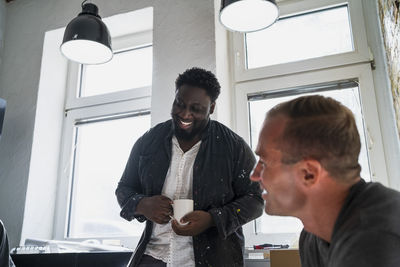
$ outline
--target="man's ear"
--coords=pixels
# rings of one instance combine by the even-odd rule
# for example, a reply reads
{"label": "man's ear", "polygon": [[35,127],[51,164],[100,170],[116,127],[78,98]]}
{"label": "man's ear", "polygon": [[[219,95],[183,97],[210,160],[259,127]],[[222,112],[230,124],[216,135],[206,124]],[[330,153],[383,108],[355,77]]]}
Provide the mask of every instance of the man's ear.
{"label": "man's ear", "polygon": [[311,186],[319,182],[322,172],[322,166],[320,162],[316,160],[312,159],[306,159],[301,162],[300,167],[300,174],[301,182],[306,186]]}
{"label": "man's ear", "polygon": [[215,107],[216,104],[215,101],[211,103],[210,110],[210,114],[213,114]]}

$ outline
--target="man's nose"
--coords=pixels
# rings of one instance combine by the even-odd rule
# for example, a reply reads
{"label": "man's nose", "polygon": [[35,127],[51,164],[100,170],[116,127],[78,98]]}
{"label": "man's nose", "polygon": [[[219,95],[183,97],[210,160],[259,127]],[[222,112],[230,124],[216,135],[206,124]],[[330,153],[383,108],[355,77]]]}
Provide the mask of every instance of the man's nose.
{"label": "man's nose", "polygon": [[250,180],[257,182],[261,180],[259,168],[259,164],[257,164],[251,173],[250,178]]}
{"label": "man's nose", "polygon": [[182,110],[180,116],[181,114],[181,117],[185,119],[186,118],[192,117],[190,116],[192,115],[190,109],[188,108],[186,108]]}

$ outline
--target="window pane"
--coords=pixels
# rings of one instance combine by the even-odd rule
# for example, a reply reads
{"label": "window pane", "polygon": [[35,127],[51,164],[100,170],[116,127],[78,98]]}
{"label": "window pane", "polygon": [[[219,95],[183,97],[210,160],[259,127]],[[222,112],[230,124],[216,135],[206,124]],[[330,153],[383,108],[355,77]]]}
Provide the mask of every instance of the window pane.
{"label": "window pane", "polygon": [[[301,96],[318,94],[335,99],[350,109],[354,114],[361,141],[361,150],[359,158],[359,162],[362,168],[361,173],[361,177],[367,181],[371,181],[371,178],[366,141],[366,137],[359,94],[359,88],[356,86],[344,89],[337,89],[326,91],[313,92],[301,91],[304,93],[294,93],[285,96],[270,98],[265,98],[269,96],[266,93],[262,98],[255,96],[251,97],[249,102],[251,146],[254,151],[258,141],[258,136],[265,118],[265,114],[273,107],[278,104],[295,98]],[[300,220],[292,217],[280,217],[263,214],[259,221],[261,227],[256,227],[263,233],[294,233],[299,232],[302,228],[302,224]]]}
{"label": "window pane", "polygon": [[150,128],[150,114],[145,115],[80,124],[75,127],[76,131],[76,143],[74,159],[73,185],[69,226],[68,237],[76,238],[80,238],[133,235],[137,236],[141,235],[144,225],[136,221],[130,222],[126,221],[119,216],[120,209],[115,196],[115,190],[118,182],[121,176],[133,145],[136,140],[146,131]]}
{"label": "window pane", "polygon": [[272,26],[264,30],[246,34],[246,42],[247,68],[249,69],[303,60],[347,52],[354,51],[350,23],[347,5],[333,8],[302,14],[280,19]]}
{"label": "window pane", "polygon": [[115,54],[112,60],[108,63],[97,65],[82,65],[82,83],[80,93],[78,91],[78,97],[84,97],[109,93],[148,86],[151,86],[152,82],[152,46],[144,47],[120,52]]}

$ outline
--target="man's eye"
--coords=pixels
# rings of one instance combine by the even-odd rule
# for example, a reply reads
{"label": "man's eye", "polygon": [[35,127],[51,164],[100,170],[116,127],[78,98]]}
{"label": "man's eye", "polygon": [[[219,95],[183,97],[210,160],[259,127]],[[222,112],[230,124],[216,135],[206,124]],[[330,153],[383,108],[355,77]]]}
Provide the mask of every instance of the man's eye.
{"label": "man's eye", "polygon": [[175,102],[176,106],[181,107],[185,106],[184,105],[182,102],[178,101]]}

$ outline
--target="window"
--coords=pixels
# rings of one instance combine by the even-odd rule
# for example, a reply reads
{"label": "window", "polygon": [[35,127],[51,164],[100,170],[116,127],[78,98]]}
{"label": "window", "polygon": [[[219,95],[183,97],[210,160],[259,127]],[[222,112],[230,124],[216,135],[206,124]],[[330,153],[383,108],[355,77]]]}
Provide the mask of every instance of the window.
{"label": "window", "polygon": [[151,98],[153,50],[152,43],[152,8],[148,8],[121,15],[121,19],[127,19],[130,15],[142,18],[146,17],[147,23],[136,23],[142,25],[142,29],[132,33],[121,32],[121,24],[118,24],[118,16],[110,18],[109,22],[111,26],[110,31],[113,35],[112,27],[116,27],[120,36],[112,36],[114,55],[113,59],[105,64],[97,65],[80,65],[70,62],[67,89],[67,98],[65,106],[65,119],[63,125],[63,143],[61,159],[59,166],[60,186],[56,227],[56,238],[76,239],[128,237],[137,241],[142,233],[144,225],[136,221],[129,222],[119,217],[120,209],[115,196],[115,190],[123,172],[132,147],[136,140],[150,128],[150,102]]}
{"label": "window", "polygon": [[109,93],[150,86],[152,82],[152,45],[147,45],[142,47],[138,47],[131,49],[114,53],[113,59],[109,62],[105,64],[95,65],[89,65],[83,66],[82,75],[82,83],[79,90],[77,92],[79,97],[85,97]]}
{"label": "window", "polygon": [[[134,94],[139,86],[150,94],[152,67],[151,44],[141,47],[121,51],[108,63],[101,65],[80,66],[80,79],[76,88],[77,96],[76,100],[101,96],[101,104],[87,106],[82,100],[82,105],[66,111],[67,118],[66,123],[67,138],[71,139],[69,171],[70,186],[66,232],[66,238],[80,238],[126,236],[132,235],[140,236],[144,226],[136,221],[132,223],[123,220],[119,215],[120,208],[116,200],[114,191],[123,171],[131,149],[135,141],[150,128],[150,114],[149,105],[140,105],[136,99],[111,103],[103,103],[107,101],[107,96],[112,97],[123,91],[130,91]],[[117,104],[126,104],[130,103],[130,107],[117,108]],[[133,76],[130,71],[138,74]]]}
{"label": "window", "polygon": [[[363,179],[386,182],[386,170],[374,89],[369,55],[362,12],[362,0],[341,1],[333,0],[323,1],[307,0],[305,1],[284,1],[279,4],[281,16],[275,25],[262,31],[248,34],[233,33],[232,41],[235,64],[234,72],[236,107],[236,130],[254,148],[257,143],[259,132],[267,111],[278,103],[303,95],[312,94],[320,94],[337,99],[352,110],[356,119],[362,143],[362,150],[359,160],[362,167]],[[246,246],[262,243],[293,244],[302,229],[302,222],[296,218],[271,216],[264,214],[255,221],[245,225]]]}
{"label": "window", "polygon": [[361,176],[367,181],[371,181],[371,176],[368,155],[368,149],[366,139],[366,133],[364,125],[364,120],[361,107],[360,94],[357,81],[338,82],[340,83],[315,85],[303,88],[293,88],[272,92],[267,92],[250,95],[248,97],[250,121],[250,143],[253,150],[255,150],[258,139],[258,135],[261,130],[262,124],[265,118],[265,114],[274,106],[282,102],[288,101],[300,96],[311,95],[317,94],[332,98],[342,103],[352,111],[355,117],[361,141],[361,150],[359,160],[359,162],[362,168]]}
{"label": "window", "polygon": [[[293,99],[300,96],[311,95],[317,94],[332,98],[340,102],[349,108],[353,113],[356,119],[357,127],[360,134],[361,144],[361,151],[359,161],[362,168],[361,175],[366,181],[371,181],[370,169],[365,136],[364,120],[362,114],[359,92],[359,88],[357,82],[351,81],[349,82],[343,82],[336,84],[324,84],[306,88],[294,88],[272,92],[268,92],[261,94],[249,95],[248,101],[249,105],[251,146],[254,151],[257,144],[258,136],[265,118],[265,114],[273,107],[279,103]],[[258,219],[259,228],[259,232],[264,233],[273,233],[300,232],[303,226],[300,220],[296,218],[272,216],[264,214]]]}
{"label": "window", "polygon": [[[274,25],[264,30],[246,34],[245,38],[246,50],[247,68],[251,69],[302,60],[354,51],[347,5],[336,6],[320,10],[307,12],[300,14],[296,14],[279,19]],[[270,40],[280,40],[276,42]]]}
{"label": "window", "polygon": [[304,1],[283,1],[279,3],[280,15],[279,20],[272,26],[264,30],[244,35],[238,33],[233,35],[233,46],[235,73],[235,78],[237,82],[315,70],[330,67],[342,66],[346,64],[350,64],[366,62],[371,60],[367,43],[364,22],[362,12],[362,0],[329,0],[325,1],[311,0]]}
{"label": "window", "polygon": [[102,236],[110,236],[129,235],[140,236],[143,229],[143,224],[136,223],[135,225],[120,218],[119,213],[120,209],[116,201],[114,191],[123,170],[133,144],[142,134],[150,128],[150,112],[126,114],[121,117],[99,117],[95,119],[76,121],[74,128],[74,147],[72,181],[72,193],[70,201],[70,212],[67,236],[74,238],[86,238]]}

